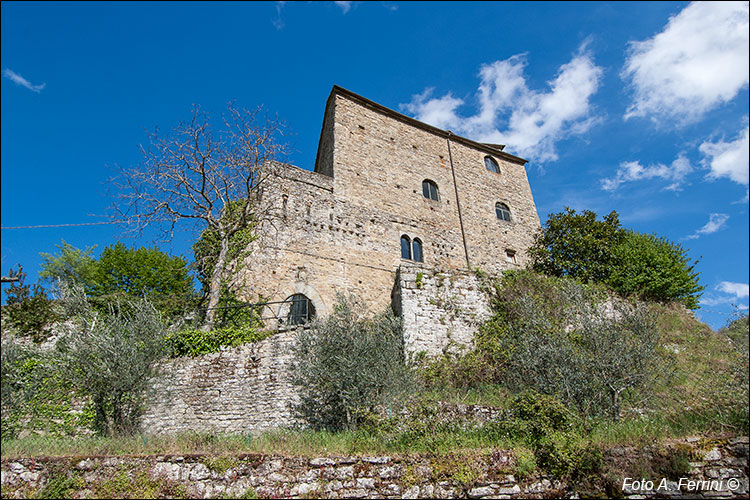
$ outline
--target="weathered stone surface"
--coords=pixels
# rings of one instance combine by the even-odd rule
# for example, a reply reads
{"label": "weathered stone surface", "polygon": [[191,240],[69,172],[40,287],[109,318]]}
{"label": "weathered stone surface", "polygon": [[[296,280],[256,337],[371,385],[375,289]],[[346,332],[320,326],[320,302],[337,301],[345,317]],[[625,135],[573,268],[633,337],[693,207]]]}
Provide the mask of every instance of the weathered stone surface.
{"label": "weathered stone surface", "polygon": [[142,426],[149,433],[176,433],[190,430],[205,432],[246,433],[257,433],[295,423],[289,405],[297,401],[298,397],[289,380],[288,364],[290,360],[288,348],[293,339],[293,332],[280,332],[262,341],[194,358],[185,357],[169,361],[163,366],[166,376],[156,384],[157,399],[153,402],[142,419]]}
{"label": "weathered stone surface", "polygon": [[[497,476],[495,455],[503,452],[497,451],[485,456],[476,466],[477,480],[467,491],[464,483],[442,475],[437,482],[429,465],[434,464],[434,457],[425,456],[386,457],[295,458],[256,455],[239,459],[239,465],[232,468],[233,474],[211,473],[201,456],[169,457],[152,457],[108,458],[89,457],[72,461],[68,459],[22,459],[2,462],[2,498],[28,498],[49,481],[50,475],[64,473],[66,467],[74,474],[81,474],[79,466],[83,460],[87,463],[79,491],[71,492],[70,497],[80,498],[93,495],[98,483],[111,480],[126,470],[130,476],[146,471],[159,483],[169,481],[181,484],[191,498],[242,497],[251,487],[259,497],[279,498],[302,497],[345,498],[546,498],[556,497],[577,498],[576,484],[563,482],[550,476],[530,477],[521,482],[508,473]],[[709,462],[692,462],[698,473],[689,475],[692,482],[705,481],[701,491],[677,490],[678,483],[669,480],[666,488],[657,489],[657,480],[652,491],[629,489],[620,493],[628,498],[741,498],[747,495],[747,467],[728,467],[727,462],[734,457],[731,445],[718,445],[722,458]],[[633,461],[653,459],[653,447],[641,450],[631,449],[622,458]],[[709,481],[708,473],[719,475],[737,474],[731,488],[726,478]],[[404,484],[403,470],[410,470],[408,483]],[[687,443],[695,452],[700,449],[697,444]]]}
{"label": "weathered stone surface", "polygon": [[494,493],[494,489],[488,486],[483,486],[485,487],[480,487],[474,488],[468,491],[468,496],[471,498],[479,498],[491,495]]}

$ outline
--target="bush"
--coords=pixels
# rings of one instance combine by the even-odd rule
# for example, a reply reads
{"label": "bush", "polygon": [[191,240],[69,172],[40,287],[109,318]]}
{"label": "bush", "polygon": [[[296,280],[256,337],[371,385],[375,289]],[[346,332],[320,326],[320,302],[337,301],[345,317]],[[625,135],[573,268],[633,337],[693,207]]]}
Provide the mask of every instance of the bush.
{"label": "bush", "polygon": [[578,410],[584,417],[604,415],[617,420],[626,395],[653,382],[657,375],[667,373],[666,366],[657,354],[659,334],[652,316],[645,306],[612,299],[601,285],[585,285],[568,278],[551,278],[529,271],[504,272],[502,280],[495,283],[495,293],[492,302],[494,316],[480,327],[473,350],[452,363],[445,359],[439,360],[426,370],[427,381],[437,385],[437,375],[444,375],[444,383],[464,383],[468,387],[491,383],[502,384],[512,391],[519,392],[530,389],[557,397]]}
{"label": "bush", "polygon": [[697,262],[691,264],[684,249],[664,238],[621,229],[617,212],[612,212],[598,222],[594,212],[588,210],[581,213],[566,207],[563,213],[551,214],[529,250],[532,269],[550,276],[560,277],[567,276],[585,283],[606,283],[622,295],[638,297],[643,300],[666,302],[677,301],[692,309],[698,308],[698,299],[703,288],[698,282],[698,273],[693,270]]}
{"label": "bush", "polygon": [[209,331],[194,329],[179,330],[166,335],[165,340],[171,357],[189,356],[194,357],[218,351],[222,347],[236,347],[248,343],[256,342],[264,339],[272,334],[267,331],[259,331],[248,324],[244,327],[229,327],[219,328]]}
{"label": "bush", "polygon": [[604,301],[588,288],[570,280],[549,278],[546,287],[558,285],[564,293],[550,303],[544,293],[531,292],[516,294],[513,286],[503,290],[507,302],[500,314],[508,319],[507,327],[494,336],[502,352],[508,353],[505,363],[505,380],[513,390],[532,389],[561,398],[566,404],[573,405],[585,416],[606,415],[615,420],[619,417],[622,401],[627,392],[653,381],[657,374],[664,371],[656,352],[659,336],[653,319],[645,306],[628,304],[616,300]]}
{"label": "bush", "polygon": [[59,358],[66,375],[80,394],[91,398],[95,409],[94,425],[99,434],[131,434],[137,430],[139,417],[143,412],[155,378],[159,373],[156,362],[163,358],[166,353],[164,338],[165,332],[159,313],[145,300],[131,302],[125,306],[111,307],[108,313],[104,315],[94,310],[86,298],[82,288],[74,286],[70,288],[63,286],[61,293],[63,303],[73,318],[72,325],[57,344]]}
{"label": "bush", "polygon": [[693,270],[696,263],[691,265],[684,249],[678,244],[671,243],[669,240],[652,235],[633,232],[628,232],[622,242],[613,251],[616,264],[612,266],[611,273],[606,283],[622,295],[638,297],[642,300],[662,302],[679,302],[691,309],[697,309],[699,298],[703,289],[698,283],[698,273]]}
{"label": "bush", "polygon": [[60,369],[58,361],[53,351],[46,351],[33,347],[25,347],[10,336],[3,338],[2,349],[2,439],[14,438],[22,429],[54,436],[73,435],[78,428],[90,426],[92,416],[85,407],[83,411],[73,411],[73,386]]}
{"label": "bush", "polygon": [[29,336],[36,342],[41,342],[47,339],[51,333],[49,329],[54,322],[58,320],[58,316],[54,309],[52,300],[48,297],[46,291],[37,283],[33,287],[25,284],[26,275],[20,265],[17,271],[10,270],[9,276],[20,278],[5,290],[8,302],[2,308],[3,322],[7,322],[14,327],[21,336]]}
{"label": "bush", "polygon": [[295,408],[299,416],[315,429],[339,430],[357,428],[379,404],[396,399],[398,394],[409,389],[411,382],[411,374],[405,363],[402,334],[399,320],[390,310],[371,319],[363,318],[360,313],[366,309],[356,299],[340,297],[332,312],[326,319],[315,321],[309,329],[300,329],[292,351],[294,362],[292,366],[293,383],[299,388],[301,401]]}
{"label": "bush", "polygon": [[526,469],[538,466],[547,472],[557,476],[579,478],[595,472],[601,467],[603,460],[600,450],[579,435],[579,419],[559,399],[530,390],[517,394],[513,403],[502,418],[492,424],[495,432],[499,431],[510,437],[521,440],[524,444],[533,450],[533,460],[522,454],[518,458],[524,459],[516,465]]}

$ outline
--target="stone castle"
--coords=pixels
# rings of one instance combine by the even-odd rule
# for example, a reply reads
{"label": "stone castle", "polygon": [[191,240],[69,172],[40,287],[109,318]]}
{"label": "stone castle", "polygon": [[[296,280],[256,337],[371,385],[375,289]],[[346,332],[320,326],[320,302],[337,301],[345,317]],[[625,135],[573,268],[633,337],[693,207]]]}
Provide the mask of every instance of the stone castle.
{"label": "stone castle", "polygon": [[247,260],[232,273],[234,287],[247,302],[267,300],[280,330],[267,339],[199,357],[171,360],[165,368],[170,375],[156,386],[158,397],[143,417],[142,424],[153,433],[196,431],[255,433],[296,423],[291,407],[298,397],[289,375],[290,351],[296,329],[283,327],[303,323],[316,316],[325,316],[336,302],[336,293],[353,294],[364,300],[372,312],[391,305],[401,317],[405,352],[437,355],[470,345],[479,324],[491,316],[489,298],[474,268],[493,274],[525,265],[526,251],[540,225],[522,159],[504,152],[501,145],[477,143],[414,120],[339,87],[334,87],[327,102],[314,172],[279,163],[263,183],[259,207],[267,213]]}
{"label": "stone castle", "polygon": [[234,285],[250,303],[261,297],[275,302],[289,299],[289,303],[277,305],[274,312],[282,322],[299,323],[315,315],[326,315],[339,292],[351,293],[365,300],[373,310],[381,309],[393,301],[400,270],[418,268],[418,272],[480,269],[492,274],[525,265],[527,250],[540,223],[524,167],[526,160],[504,152],[502,145],[478,143],[410,118],[335,85],[327,101],[314,171],[307,171],[291,165],[279,165],[277,171],[265,181],[262,195],[274,216],[266,222],[249,258],[236,276]]}

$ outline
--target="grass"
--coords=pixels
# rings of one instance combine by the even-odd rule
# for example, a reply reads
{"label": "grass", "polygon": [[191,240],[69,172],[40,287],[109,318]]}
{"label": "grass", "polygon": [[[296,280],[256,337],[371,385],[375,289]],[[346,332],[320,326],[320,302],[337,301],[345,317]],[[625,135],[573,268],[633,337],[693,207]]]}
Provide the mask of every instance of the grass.
{"label": "grass", "polygon": [[[279,430],[252,437],[240,435],[220,435],[191,433],[173,436],[138,436],[108,438],[85,436],[60,438],[36,436],[2,441],[2,458],[53,456],[202,454],[216,456],[232,456],[245,453],[253,453],[289,456],[363,455],[413,453],[474,453],[492,449],[523,450],[528,444],[493,430],[492,426],[484,429],[469,425],[469,421],[444,419],[430,407],[429,401],[441,401],[507,408],[514,397],[502,385],[486,384],[467,389],[444,387],[423,393],[421,400],[411,405],[412,417],[406,418],[398,415],[374,421],[370,426],[356,430],[337,432],[302,430]],[[722,332],[715,332],[695,319],[684,308],[655,305],[663,347],[661,354],[672,362],[671,376],[657,381],[646,391],[632,395],[620,421],[592,420],[580,423],[575,433],[595,446],[642,446],[658,440],[696,435],[748,434],[747,414],[748,366],[742,350],[747,341],[746,322],[730,329],[732,341]],[[214,466],[220,468],[226,465],[217,462]]]}

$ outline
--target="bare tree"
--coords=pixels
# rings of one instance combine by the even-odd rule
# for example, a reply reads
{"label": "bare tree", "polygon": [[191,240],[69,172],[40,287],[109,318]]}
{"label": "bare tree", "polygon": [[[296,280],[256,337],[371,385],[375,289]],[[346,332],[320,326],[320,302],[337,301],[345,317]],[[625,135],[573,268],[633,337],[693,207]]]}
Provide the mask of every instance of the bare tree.
{"label": "bare tree", "polygon": [[141,233],[149,225],[157,225],[162,229],[167,240],[171,240],[177,222],[192,223],[193,228],[215,230],[221,245],[211,273],[205,328],[212,329],[230,249],[230,240],[235,233],[256,225],[264,217],[257,201],[264,180],[273,173],[274,166],[285,158],[287,147],[277,139],[284,134],[282,126],[277,120],[267,118],[260,107],[252,111],[236,108],[231,102],[223,117],[221,130],[215,135],[210,125],[209,116],[196,106],[192,109],[192,120],[181,123],[168,134],[160,135],[158,129],[149,135],[148,147],[140,146],[144,160],[135,167],[120,169],[120,175],[112,182],[118,189],[118,200],[114,205],[117,219],[125,221],[130,231]]}

